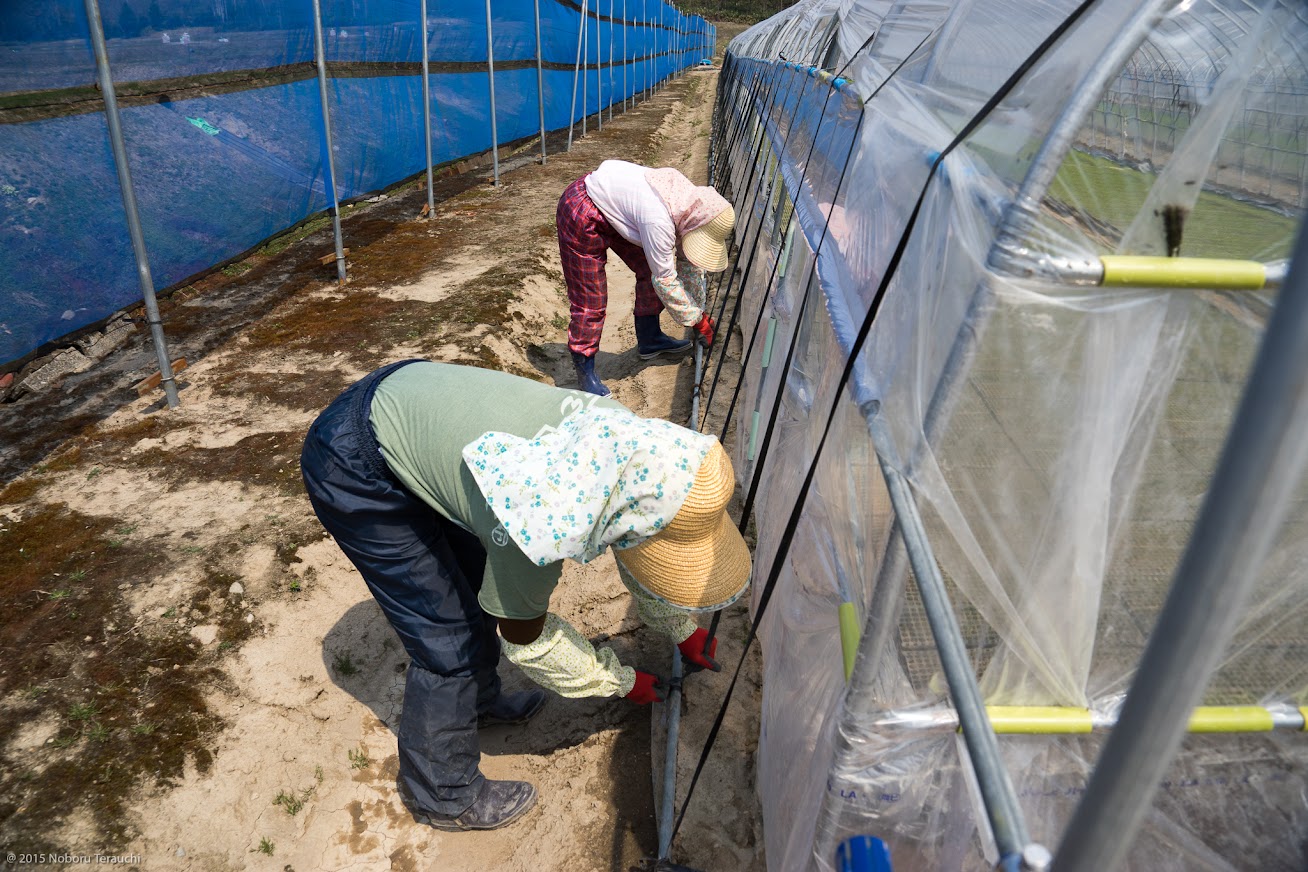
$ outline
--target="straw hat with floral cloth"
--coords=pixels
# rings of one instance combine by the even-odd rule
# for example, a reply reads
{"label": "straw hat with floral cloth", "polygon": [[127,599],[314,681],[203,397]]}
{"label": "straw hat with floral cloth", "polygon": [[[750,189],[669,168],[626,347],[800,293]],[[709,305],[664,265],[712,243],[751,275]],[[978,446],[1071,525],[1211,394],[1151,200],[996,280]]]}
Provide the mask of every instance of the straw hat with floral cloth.
{"label": "straw hat with floral cloth", "polygon": [[682,251],[690,262],[701,269],[711,272],[721,271],[727,266],[728,258],[726,240],[734,226],[734,210],[730,203],[712,187],[694,185],[680,172],[671,168],[646,169],[646,179],[666,206],[673,221]]}
{"label": "straw hat with floral cloth", "polygon": [[[661,420],[642,418],[626,410],[593,408],[568,415],[557,428],[530,439],[499,432],[488,433],[466,446],[462,454],[488,505],[526,556],[541,566],[567,558],[587,564],[612,546],[620,565],[631,577],[642,617],[670,634],[686,638],[687,612],[718,610],[737,600],[747,587],[751,568],[750,552],[725,510],[735,484],[730,461],[716,439]],[[620,664],[609,648],[596,652],[577,632],[555,615],[549,614],[540,637],[526,646],[504,642],[505,654],[537,682],[565,696],[627,695],[636,683],[637,672]]]}

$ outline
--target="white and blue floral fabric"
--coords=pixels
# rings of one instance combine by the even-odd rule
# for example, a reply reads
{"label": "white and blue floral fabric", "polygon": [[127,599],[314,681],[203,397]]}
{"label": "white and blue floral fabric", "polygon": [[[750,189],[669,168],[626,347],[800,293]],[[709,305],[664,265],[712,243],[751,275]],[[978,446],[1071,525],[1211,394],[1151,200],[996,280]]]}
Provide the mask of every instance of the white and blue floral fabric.
{"label": "white and blue floral fabric", "polygon": [[587,564],[611,546],[620,549],[635,545],[659,532],[675,517],[690,490],[701,464],[717,439],[662,420],[642,418],[627,410],[592,408],[572,413],[557,426],[529,439],[502,432],[488,432],[463,448],[463,457],[493,512],[527,558],[542,566],[568,558]]}

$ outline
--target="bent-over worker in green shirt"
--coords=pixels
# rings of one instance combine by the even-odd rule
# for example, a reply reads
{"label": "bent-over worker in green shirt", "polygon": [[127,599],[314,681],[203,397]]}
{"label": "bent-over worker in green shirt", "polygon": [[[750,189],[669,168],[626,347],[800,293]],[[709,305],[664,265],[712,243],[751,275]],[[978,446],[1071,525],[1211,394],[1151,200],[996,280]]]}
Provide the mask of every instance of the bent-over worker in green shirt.
{"label": "bent-over worker in green shirt", "polygon": [[305,484],[315,512],[363,577],[411,657],[398,733],[401,791],[414,814],[439,829],[491,829],[515,821],[535,803],[536,791],[528,782],[488,780],[479,771],[478,725],[525,722],[545,704],[542,690],[502,694],[496,669],[501,651],[535,682],[566,697],[621,696],[640,705],[662,699],[655,676],[621,664],[610,648],[595,650],[575,629],[547,609],[565,558],[587,563],[611,547],[643,621],[673,638],[689,663],[715,670],[714,645],[689,614],[723,608],[743,594],[750,574],[750,552],[724,510],[736,484],[729,460],[716,439],[661,420],[640,418],[614,401],[488,370],[422,361],[405,361],[380,368],[345,391],[311,425],[300,460]]}

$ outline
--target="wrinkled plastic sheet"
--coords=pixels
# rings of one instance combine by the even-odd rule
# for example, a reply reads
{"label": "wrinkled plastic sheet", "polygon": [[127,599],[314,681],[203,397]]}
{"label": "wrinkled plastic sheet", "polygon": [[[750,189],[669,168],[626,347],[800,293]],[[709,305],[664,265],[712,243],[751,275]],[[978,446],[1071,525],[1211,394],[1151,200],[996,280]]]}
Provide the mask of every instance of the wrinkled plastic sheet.
{"label": "wrinkled plastic sheet", "polygon": [[[904,711],[948,705],[935,645],[896,536],[880,465],[887,464],[909,481],[988,704],[1106,708],[1127,691],[1214,470],[1272,306],[1273,293],[1098,288],[1012,276],[993,251],[1000,224],[1064,107],[1138,5],[1098,3],[945,160],[939,154],[1073,6],[1069,3],[845,3],[800,3],[732,41],[715,156],[737,209],[741,273],[739,322],[748,356],[736,410],[735,466],[745,488],[756,490],[756,580],[765,578],[829,416],[833,426],[761,632],[766,672],[759,777],[770,868],[829,868],[838,838],[862,832],[893,840],[897,868],[978,869],[994,854],[969,767],[952,732],[899,726],[891,737],[869,727]],[[1184,212],[1181,255],[1275,261],[1286,256],[1303,213],[1304,121],[1306,18],[1301,6],[1188,3],[1160,23],[1077,129],[1020,237],[1019,255],[1092,263],[1101,253],[1165,254],[1168,210]],[[1131,851],[1130,869],[1300,868],[1307,862],[1303,734],[1190,736]],[[1308,561],[1308,483],[1300,483],[1237,631],[1203,700],[1206,705],[1303,705],[1308,699]],[[1100,736],[1000,737],[1033,837],[1054,849],[1103,742]],[[836,611],[852,602],[881,649],[863,651],[861,696],[846,695]],[[851,343],[871,306],[876,316],[846,392],[834,395]],[[840,97],[803,67],[826,61],[853,81]],[[909,222],[915,222],[892,281],[882,281]],[[1178,71],[1196,76],[1186,90],[1173,87]]]}

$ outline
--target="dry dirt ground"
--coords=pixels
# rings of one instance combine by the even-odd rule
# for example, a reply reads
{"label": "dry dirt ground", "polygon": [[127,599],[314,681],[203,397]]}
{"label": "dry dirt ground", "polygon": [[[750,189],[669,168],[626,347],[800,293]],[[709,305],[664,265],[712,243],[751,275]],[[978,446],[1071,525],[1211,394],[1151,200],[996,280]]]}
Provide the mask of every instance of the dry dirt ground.
{"label": "dry dirt ground", "polygon": [[[483,769],[490,777],[531,779],[541,800],[524,821],[492,833],[447,834],[416,823],[398,799],[394,735],[403,689],[405,654],[355,571],[314,519],[299,480],[297,459],[304,432],[318,411],[351,382],[385,362],[414,356],[493,367],[563,386],[574,384],[564,342],[567,308],[552,222],[557,198],[567,184],[610,156],[675,167],[704,182],[716,71],[695,70],[608,121],[541,165],[534,145],[502,160],[502,186],[487,185],[485,168],[440,180],[435,220],[421,219],[426,184],[414,181],[346,211],[351,281],[343,288],[317,259],[330,251],[330,228],[310,227],[174,294],[163,307],[174,356],[187,356],[180,410],[165,410],[157,392],[139,400],[129,386],[155,368],[144,333],[89,372],[0,408],[0,609],[0,868],[78,866],[78,857],[117,856],[152,870],[627,870],[657,850],[653,782],[662,750],[656,711],[615,700],[552,700],[529,727],[483,730]],[[759,664],[751,660],[673,849],[673,859],[710,872],[763,868],[753,764],[758,728]],[[597,369],[618,398],[638,413],[686,422],[692,386],[691,362],[644,365],[633,351],[632,274],[612,258],[610,308]],[[639,624],[608,557],[588,566],[569,564],[552,608],[628,662],[667,673],[670,647]],[[724,616],[719,653],[728,670],[688,678],[682,718],[678,787],[683,794],[744,642],[747,613],[738,605]],[[507,662],[502,669],[511,688],[526,682]]]}

